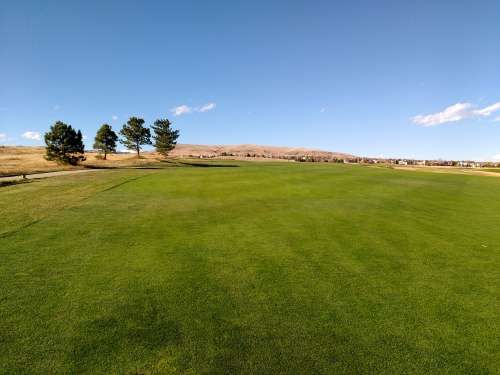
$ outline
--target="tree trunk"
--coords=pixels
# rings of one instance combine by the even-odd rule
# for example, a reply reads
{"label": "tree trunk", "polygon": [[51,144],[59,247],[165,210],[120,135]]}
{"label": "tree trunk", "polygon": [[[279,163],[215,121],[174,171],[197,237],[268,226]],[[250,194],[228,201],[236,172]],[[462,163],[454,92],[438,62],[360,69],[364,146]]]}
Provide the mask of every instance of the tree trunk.
{"label": "tree trunk", "polygon": [[107,153],[105,149],[104,154],[104,160],[108,159],[107,158]]}
{"label": "tree trunk", "polygon": [[137,158],[140,158],[140,148],[138,147],[136,147],[137,154]]}

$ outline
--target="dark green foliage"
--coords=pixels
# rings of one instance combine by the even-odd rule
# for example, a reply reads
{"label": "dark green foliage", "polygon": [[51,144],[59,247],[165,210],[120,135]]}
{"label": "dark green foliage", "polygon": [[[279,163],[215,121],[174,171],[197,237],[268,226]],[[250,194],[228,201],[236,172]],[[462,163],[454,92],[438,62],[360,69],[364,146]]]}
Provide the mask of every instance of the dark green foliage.
{"label": "dark green foliage", "polygon": [[85,160],[84,153],[84,145],[82,139],[82,134],[80,130],[76,131],[70,126],[58,120],[51,128],[49,132],[45,133],[46,153],[46,160],[54,160],[63,163],[75,165],[80,161]]}
{"label": "dark green foliage", "polygon": [[144,119],[139,118],[135,117],[131,117],[123,127],[120,133],[124,138],[120,142],[128,149],[137,151],[137,157],[141,156],[140,155],[141,146],[151,144],[151,137],[150,130],[144,126]]}
{"label": "dark green foliage", "polygon": [[111,126],[107,124],[103,124],[97,133],[95,138],[94,149],[101,151],[104,155],[104,160],[106,160],[107,153],[111,153],[116,151],[116,142],[118,139],[118,137],[114,131],[113,131]]}
{"label": "dark green foliage", "polygon": [[154,141],[153,145],[159,153],[166,157],[171,150],[174,149],[177,143],[177,139],[179,136],[179,130],[175,130],[171,128],[171,122],[167,119],[157,119],[152,127],[154,133],[153,137]]}

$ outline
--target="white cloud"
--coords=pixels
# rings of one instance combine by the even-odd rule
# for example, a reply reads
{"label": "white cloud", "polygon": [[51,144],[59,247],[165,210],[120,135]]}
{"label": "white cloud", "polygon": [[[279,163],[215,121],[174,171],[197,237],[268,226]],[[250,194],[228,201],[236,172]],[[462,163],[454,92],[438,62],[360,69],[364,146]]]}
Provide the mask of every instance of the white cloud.
{"label": "white cloud", "polygon": [[493,121],[498,122],[500,122],[500,116],[496,117]]}
{"label": "white cloud", "polygon": [[196,112],[204,113],[212,110],[216,108],[216,103],[212,102],[206,104],[199,107],[191,107],[187,105],[182,105],[172,108],[171,111],[174,115],[174,116],[178,116],[189,113]]}
{"label": "white cloud", "polygon": [[85,140],[88,138],[86,135],[82,135],[82,139]]}
{"label": "white cloud", "polygon": [[192,110],[189,106],[185,105],[180,105],[182,106],[175,107],[171,109],[171,112],[175,115],[173,116],[178,116],[192,112]]}
{"label": "white cloud", "polygon": [[118,116],[116,115],[112,115],[112,120],[114,121],[118,120]]}
{"label": "white cloud", "polygon": [[448,107],[444,111],[433,114],[425,115],[418,115],[412,118],[414,123],[426,127],[438,125],[449,122],[453,122],[458,121],[471,116],[473,106],[469,103],[457,103],[453,105]]}
{"label": "white cloud", "polygon": [[489,116],[493,113],[499,110],[500,110],[500,102],[498,102],[494,104],[479,110],[476,110],[475,113],[482,116]]}
{"label": "white cloud", "polygon": [[492,161],[499,162],[500,162],[500,154],[495,154],[497,155],[493,155],[492,159],[494,160]]}
{"label": "white cloud", "polygon": [[216,108],[216,103],[211,102],[211,103],[206,104],[197,109],[198,112],[202,112],[202,113],[210,111]]}
{"label": "white cloud", "polygon": [[467,102],[463,103],[457,103],[446,108],[442,111],[437,113],[426,115],[418,115],[413,117],[412,120],[415,124],[427,127],[434,126],[450,122],[454,122],[473,117],[487,117],[500,109],[500,102],[481,109],[474,109],[477,107],[472,104]]}
{"label": "white cloud", "polygon": [[7,139],[7,135],[4,133],[0,133],[0,141],[6,140]]}
{"label": "white cloud", "polygon": [[23,138],[31,140],[37,140],[37,141],[41,139],[41,134],[38,132],[30,131],[28,131],[22,134],[22,136]]}

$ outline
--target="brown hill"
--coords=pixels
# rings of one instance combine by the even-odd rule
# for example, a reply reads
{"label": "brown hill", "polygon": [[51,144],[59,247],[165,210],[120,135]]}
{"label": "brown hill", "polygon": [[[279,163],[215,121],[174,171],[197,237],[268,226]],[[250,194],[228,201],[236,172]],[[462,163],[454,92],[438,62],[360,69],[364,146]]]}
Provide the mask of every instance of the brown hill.
{"label": "brown hill", "polygon": [[346,153],[332,152],[313,149],[290,147],[268,146],[248,144],[238,145],[201,145],[179,144],[171,153],[172,156],[187,157],[196,157],[203,156],[210,157],[227,156],[246,157],[269,158],[299,157],[306,156],[327,158],[331,159],[338,158],[351,158],[355,156]]}

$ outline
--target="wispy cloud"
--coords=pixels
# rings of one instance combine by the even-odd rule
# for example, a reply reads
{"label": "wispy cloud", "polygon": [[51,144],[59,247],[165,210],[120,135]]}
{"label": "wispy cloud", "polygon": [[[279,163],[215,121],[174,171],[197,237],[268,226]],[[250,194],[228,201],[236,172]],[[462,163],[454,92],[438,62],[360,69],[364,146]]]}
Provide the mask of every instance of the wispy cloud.
{"label": "wispy cloud", "polygon": [[61,109],[61,106],[57,104],[53,106],[53,110],[55,111],[59,111],[57,110]]}
{"label": "wispy cloud", "polygon": [[199,111],[197,112],[202,112],[202,113],[210,111],[216,108],[216,103],[210,102],[212,103],[208,103],[202,106],[195,110]]}
{"label": "wispy cloud", "polygon": [[493,121],[498,122],[500,122],[500,116],[496,117]]}
{"label": "wispy cloud", "polygon": [[441,112],[436,113],[427,115],[418,115],[412,118],[414,123],[425,127],[433,126],[443,124],[448,122],[452,122],[459,121],[468,117],[470,117],[473,112],[472,110],[473,106],[469,103],[457,103],[453,105],[446,108]]}
{"label": "wispy cloud", "polygon": [[116,115],[112,115],[112,119],[113,121],[117,121],[118,120],[118,116]]}
{"label": "wispy cloud", "polygon": [[11,137],[9,136],[5,133],[0,133],[0,144],[6,144],[7,142],[11,142],[16,140],[16,138],[15,137]]}
{"label": "wispy cloud", "polygon": [[326,112],[326,107],[325,109],[324,107],[320,109],[320,113],[322,113]]}
{"label": "wispy cloud", "polygon": [[28,131],[24,133],[23,132],[22,137],[29,140],[34,140],[38,141],[41,139],[41,135],[39,132],[33,131]]}
{"label": "wispy cloud", "polygon": [[494,104],[479,110],[475,111],[478,115],[485,116],[489,116],[493,113],[499,110],[500,110],[500,102]]}
{"label": "wispy cloud", "polygon": [[185,105],[181,105],[171,109],[171,112],[175,115],[173,116],[178,116],[192,112],[192,110],[189,106]]}
{"label": "wispy cloud", "polygon": [[172,112],[174,116],[178,116],[194,112],[198,112],[203,113],[211,111],[215,109],[216,107],[216,103],[212,102],[211,102],[204,105],[197,107],[191,107],[187,105],[182,105],[172,108],[171,111]]}
{"label": "wispy cloud", "polygon": [[470,103],[466,102],[464,103],[457,103],[446,108],[442,111],[437,113],[425,115],[419,115],[415,116],[411,119],[415,124],[427,127],[439,125],[446,123],[459,121],[467,118],[480,117],[487,117],[500,109],[500,102],[481,109],[475,109],[478,107]]}

